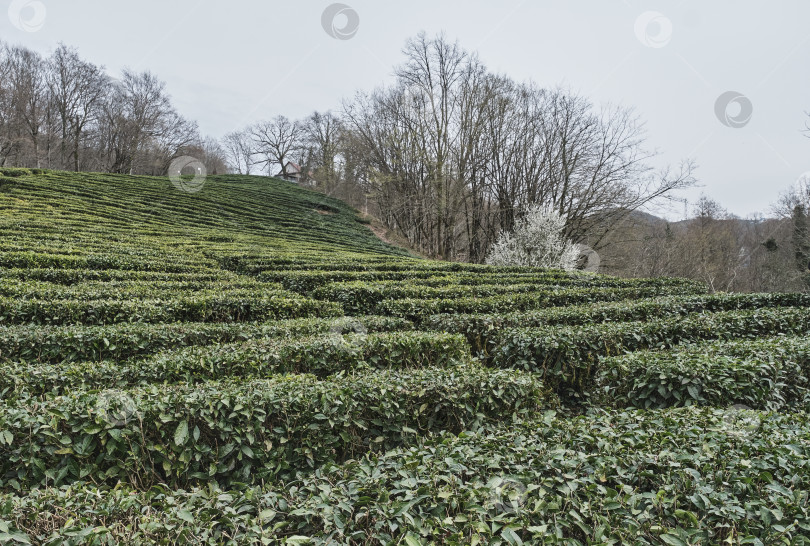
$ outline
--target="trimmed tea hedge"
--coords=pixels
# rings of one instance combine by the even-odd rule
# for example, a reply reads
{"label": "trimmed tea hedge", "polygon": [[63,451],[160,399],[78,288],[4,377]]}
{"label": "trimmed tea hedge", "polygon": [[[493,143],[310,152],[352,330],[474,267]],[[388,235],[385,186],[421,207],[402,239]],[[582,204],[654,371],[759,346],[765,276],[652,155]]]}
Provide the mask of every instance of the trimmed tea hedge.
{"label": "trimmed tea hedge", "polygon": [[635,350],[654,348],[667,348],[686,342],[715,339],[751,338],[780,334],[796,334],[810,332],[810,308],[788,308],[775,310],[733,311],[648,322],[607,323],[589,326],[504,329],[493,337],[495,347],[491,357],[492,365],[530,370],[539,374],[561,394],[565,393],[567,399],[577,399],[584,389],[590,388],[593,374],[600,357],[616,355]]}
{"label": "trimmed tea hedge", "polygon": [[810,341],[804,337],[778,337],[769,339],[704,343],[669,351],[643,351],[603,360],[594,382],[594,397],[603,405],[618,407],[660,408],[696,405],[721,407],[743,405],[757,409],[790,411],[797,409],[810,410]]}
{"label": "trimmed tea hedge", "polygon": [[783,307],[810,307],[810,294],[720,294],[689,296],[676,296],[634,301],[602,302],[571,307],[549,308],[536,311],[498,314],[441,314],[428,317],[422,324],[422,328],[464,334],[477,352],[492,350],[488,345],[493,334],[505,328],[562,325],[572,326],[598,323],[654,320],[671,317],[685,316],[696,313]]}
{"label": "trimmed tea hedge", "polygon": [[810,528],[810,422],[806,413],[789,416],[744,412],[734,418],[724,410],[687,408],[654,412],[597,412],[571,420],[550,415],[534,422],[489,433],[449,437],[351,462],[290,484],[224,491],[214,485],[194,490],[171,490],[162,485],[143,492],[124,487],[98,488],[88,484],[36,490],[25,496],[0,496],[1,516],[7,523],[7,533],[27,534],[28,540],[55,543],[77,538],[124,543],[145,542],[315,544],[338,543],[369,544],[654,544],[707,546],[717,544],[809,544]]}
{"label": "trimmed tea hedge", "polygon": [[175,487],[212,480],[222,484],[290,477],[332,461],[342,461],[370,450],[384,450],[413,441],[420,435],[441,430],[458,432],[479,427],[486,423],[526,417],[538,409],[555,406],[554,397],[531,375],[509,370],[490,370],[472,365],[459,367],[377,371],[365,375],[341,377],[322,382],[310,375],[281,376],[273,379],[235,382],[207,382],[201,385],[152,386],[125,391],[103,391],[56,398],[34,405],[0,408],[0,487],[27,488],[38,485],[57,485],[80,480],[113,483],[123,481],[145,489],[159,482]]}
{"label": "trimmed tea hedge", "polygon": [[21,300],[0,298],[0,325],[32,323],[56,325],[65,324],[105,324],[127,322],[146,322],[151,323],[180,321],[211,322],[258,321],[273,319],[305,317],[331,317],[343,315],[342,310],[338,304],[307,299],[280,292],[277,296],[257,298],[232,297],[215,295],[192,297],[181,297],[165,300],[139,300],[133,301],[111,300],[92,300],[88,301],[74,300]]}
{"label": "trimmed tea hedge", "polygon": [[381,301],[375,308],[375,314],[399,316],[420,323],[432,315],[444,313],[496,313],[533,310],[559,306],[579,305],[605,301],[627,300],[652,297],[659,295],[689,295],[695,293],[690,289],[677,286],[673,288],[650,287],[634,288],[582,288],[551,290],[525,294],[495,296],[482,298],[430,299],[402,299]]}
{"label": "trimmed tea hedge", "polygon": [[322,378],[340,372],[373,368],[410,368],[447,366],[470,361],[470,349],[463,337],[459,335],[413,332],[342,336],[335,334],[314,338],[280,339],[265,339],[202,347],[192,347],[156,355],[149,359],[121,364],[113,362],[87,362],[71,364],[24,364],[6,363],[0,381],[0,398],[6,399],[68,393],[76,389],[127,388],[136,385],[182,382],[192,383],[231,378],[265,378],[284,373],[310,373]]}
{"label": "trimmed tea hedge", "polygon": [[267,323],[142,323],[124,323],[101,326],[42,326],[34,328],[28,325],[0,327],[0,359],[44,363],[95,361],[108,359],[122,361],[177,347],[206,345],[217,342],[224,343],[252,339],[307,336],[329,333],[393,332],[413,329],[413,324],[404,319],[392,317],[361,316],[323,319],[315,318],[293,319]]}

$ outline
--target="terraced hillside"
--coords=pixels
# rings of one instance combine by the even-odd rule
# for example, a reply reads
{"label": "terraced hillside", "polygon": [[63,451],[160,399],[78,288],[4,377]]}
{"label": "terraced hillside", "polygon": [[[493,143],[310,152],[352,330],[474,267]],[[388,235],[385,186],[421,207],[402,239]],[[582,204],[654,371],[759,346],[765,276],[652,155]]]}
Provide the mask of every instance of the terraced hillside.
{"label": "terraced hillside", "polygon": [[810,340],[810,296],[798,294],[707,294],[703,286],[679,279],[621,279],[598,275],[425,261],[380,242],[346,205],[281,181],[241,176],[209,177],[199,193],[184,193],[162,178],[5,170],[0,175],[0,534],[2,543],[467,544],[801,544],[810,542]]}

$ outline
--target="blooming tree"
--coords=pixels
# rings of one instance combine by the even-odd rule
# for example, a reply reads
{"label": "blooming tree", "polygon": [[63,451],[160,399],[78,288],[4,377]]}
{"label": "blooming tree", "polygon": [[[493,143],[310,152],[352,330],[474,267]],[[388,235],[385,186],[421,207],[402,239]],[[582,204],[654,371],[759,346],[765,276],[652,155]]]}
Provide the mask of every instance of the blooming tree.
{"label": "blooming tree", "polygon": [[503,233],[493,245],[485,262],[492,265],[513,266],[525,266],[571,270],[575,269],[580,252],[579,246],[564,238],[565,219],[551,208],[535,205],[529,209],[525,217],[518,221],[512,233]]}

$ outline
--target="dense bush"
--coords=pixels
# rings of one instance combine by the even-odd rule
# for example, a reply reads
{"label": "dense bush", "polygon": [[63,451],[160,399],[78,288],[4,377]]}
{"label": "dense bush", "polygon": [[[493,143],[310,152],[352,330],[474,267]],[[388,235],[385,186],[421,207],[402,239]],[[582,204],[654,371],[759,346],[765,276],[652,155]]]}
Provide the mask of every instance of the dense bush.
{"label": "dense bush", "polygon": [[603,360],[600,364],[600,370],[594,381],[594,401],[602,405],[617,407],[660,408],[696,405],[721,407],[744,405],[752,408],[787,411],[799,409],[810,410],[810,340],[804,338],[778,337],[755,340],[703,343],[669,351],[642,351]]}
{"label": "dense bush", "polygon": [[808,544],[810,532],[810,467],[810,422],[806,413],[790,417],[742,411],[736,420],[725,410],[687,408],[657,412],[597,412],[571,420],[552,416],[490,433],[445,438],[356,461],[289,484],[224,491],[214,485],[192,490],[172,490],[161,485],[142,492],[125,487],[99,488],[89,484],[37,490],[24,497],[8,495],[0,499],[1,517],[8,522],[8,532],[28,533],[31,540],[58,542],[81,536],[126,543],[147,542],[324,543],[463,544],[656,544],[708,546],[714,544]]}
{"label": "dense bush", "polygon": [[261,380],[205,383],[200,385],[152,386],[123,391],[90,391],[52,399],[36,404],[0,407],[0,487],[13,488],[65,484],[79,479],[113,483],[121,481],[145,488],[160,482],[175,487],[214,479],[221,484],[290,477],[332,461],[343,461],[371,449],[384,450],[415,440],[419,435],[442,430],[459,432],[493,422],[528,416],[539,408],[555,406],[554,397],[531,375],[505,370],[489,370],[472,365],[459,367],[380,371],[322,381],[310,375],[293,375]]}
{"label": "dense bush", "polygon": [[144,360],[121,363],[111,361],[51,364],[4,363],[4,373],[0,378],[0,398],[11,399],[66,393],[79,389],[127,388],[136,385],[181,382],[193,383],[230,378],[266,378],[285,373],[309,373],[322,377],[342,372],[363,371],[372,368],[414,368],[434,366],[448,366],[470,360],[470,349],[463,337],[458,335],[415,332],[396,333],[337,335],[289,339],[263,339],[207,346],[196,346],[158,354]]}
{"label": "dense bush", "polygon": [[530,370],[541,375],[546,382],[571,401],[578,399],[583,391],[590,388],[593,374],[600,358],[637,350],[655,348],[663,349],[687,342],[716,339],[754,338],[779,334],[796,334],[810,332],[810,308],[783,308],[776,310],[732,311],[647,322],[608,323],[587,326],[504,329],[493,336],[494,347],[491,357],[492,365]]}

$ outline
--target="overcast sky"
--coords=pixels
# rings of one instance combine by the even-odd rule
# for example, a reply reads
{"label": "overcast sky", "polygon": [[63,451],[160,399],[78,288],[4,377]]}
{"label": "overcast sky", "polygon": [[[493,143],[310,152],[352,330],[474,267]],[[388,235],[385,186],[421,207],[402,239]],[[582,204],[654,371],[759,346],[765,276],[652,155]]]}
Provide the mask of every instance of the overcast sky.
{"label": "overcast sky", "polygon": [[649,146],[661,151],[656,167],[692,156],[700,166],[697,175],[703,187],[683,194],[693,201],[703,192],[744,218],[755,211],[768,212],[770,204],[810,168],[810,140],[801,133],[810,110],[810,0],[751,1],[531,0],[472,1],[422,0],[395,3],[376,0],[343,0],[344,9],[333,8],[330,0],[283,1],[267,0],[4,0],[9,17],[0,15],[0,39],[48,54],[60,41],[78,48],[81,55],[115,75],[124,67],[152,71],[165,81],[180,113],[198,122],[203,133],[217,138],[250,122],[280,114],[295,117],[338,107],[341,99],[392,80],[392,68],[401,61],[404,42],[422,30],[431,35],[442,31],[468,50],[475,50],[490,70],[546,86],[564,85],[598,103],[616,103],[634,107],[647,124]]}

